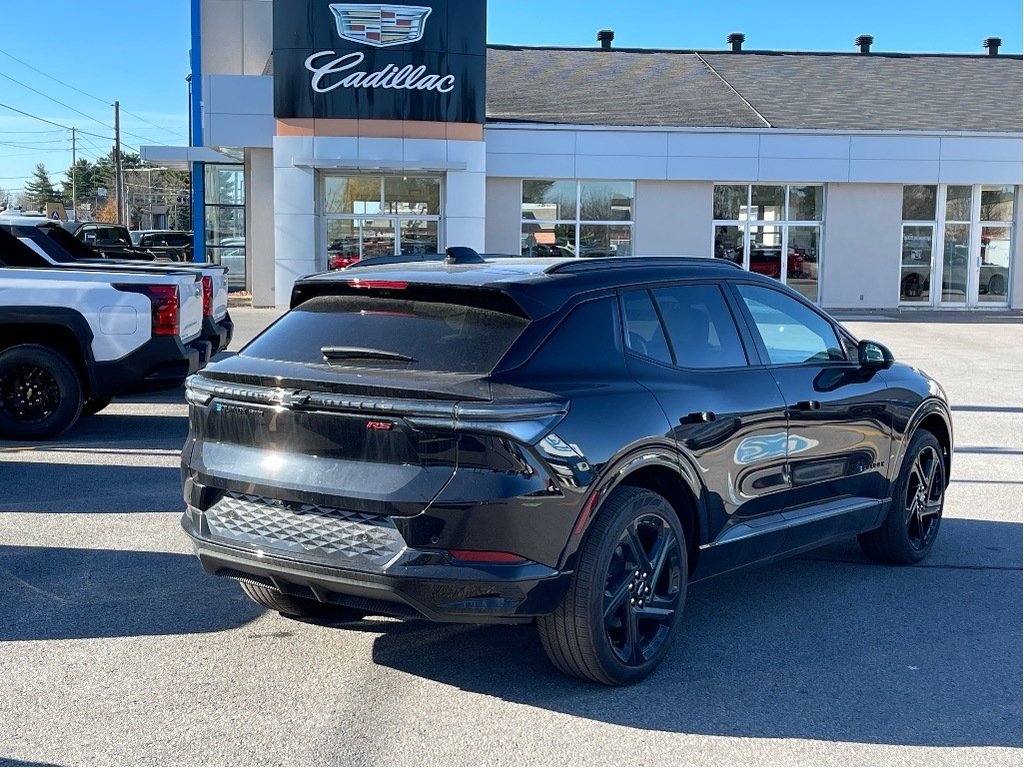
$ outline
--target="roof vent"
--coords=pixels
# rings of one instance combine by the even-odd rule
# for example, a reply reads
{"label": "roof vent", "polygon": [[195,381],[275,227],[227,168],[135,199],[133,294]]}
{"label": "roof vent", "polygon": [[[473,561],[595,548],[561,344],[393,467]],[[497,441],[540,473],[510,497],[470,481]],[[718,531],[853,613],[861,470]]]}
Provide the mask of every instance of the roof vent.
{"label": "roof vent", "polygon": [[728,34],[727,41],[731,46],[731,50],[734,52],[739,52],[742,50],[742,46],[745,41],[745,34],[738,32]]}
{"label": "roof vent", "polygon": [[615,36],[614,30],[604,29],[597,32],[597,39],[601,44],[601,48],[604,50],[610,50],[612,42]]}
{"label": "roof vent", "polygon": [[874,40],[873,36],[869,35],[860,35],[855,40],[855,44],[859,47],[860,53],[865,54],[870,53],[871,45],[873,44]]}
{"label": "roof vent", "polygon": [[1002,42],[1001,38],[997,37],[990,37],[983,40],[983,45],[987,50],[989,56],[997,56]]}

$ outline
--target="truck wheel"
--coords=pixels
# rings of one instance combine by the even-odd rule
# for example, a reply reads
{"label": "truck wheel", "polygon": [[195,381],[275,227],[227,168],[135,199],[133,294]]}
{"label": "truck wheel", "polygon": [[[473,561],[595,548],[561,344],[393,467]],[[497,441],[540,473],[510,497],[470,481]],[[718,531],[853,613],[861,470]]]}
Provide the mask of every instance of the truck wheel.
{"label": "truck wheel", "polygon": [[53,438],[61,434],[77,421],[83,406],[82,386],[78,374],[66,357],[52,349],[41,345],[27,344],[8,348],[0,354],[0,435],[19,440],[40,440]]}
{"label": "truck wheel", "polygon": [[276,589],[252,582],[238,581],[239,585],[243,593],[252,600],[267,609],[278,612],[287,618],[302,619],[315,619],[339,622],[361,620],[365,614],[356,609],[287,594]]}
{"label": "truck wheel", "polygon": [[103,398],[94,398],[90,397],[85,403],[82,410],[82,416],[88,416],[95,415],[109,406],[112,401],[111,397]]}
{"label": "truck wheel", "polygon": [[679,627],[686,596],[688,569],[685,537],[676,511],[662,496],[644,489],[620,487],[609,497],[587,535],[565,599],[552,615],[540,617],[537,622],[543,648],[554,665],[567,674],[607,685],[625,685],[638,682],[654,670],[666,654]]}

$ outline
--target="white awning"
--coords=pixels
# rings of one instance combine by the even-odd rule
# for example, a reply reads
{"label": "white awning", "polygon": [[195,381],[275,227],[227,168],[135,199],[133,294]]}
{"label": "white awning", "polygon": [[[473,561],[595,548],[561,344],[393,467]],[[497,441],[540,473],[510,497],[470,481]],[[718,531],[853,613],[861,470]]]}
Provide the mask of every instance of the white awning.
{"label": "white awning", "polygon": [[197,162],[237,164],[237,159],[210,147],[160,146],[144,146],[140,147],[142,160],[177,170],[189,170],[191,163]]}

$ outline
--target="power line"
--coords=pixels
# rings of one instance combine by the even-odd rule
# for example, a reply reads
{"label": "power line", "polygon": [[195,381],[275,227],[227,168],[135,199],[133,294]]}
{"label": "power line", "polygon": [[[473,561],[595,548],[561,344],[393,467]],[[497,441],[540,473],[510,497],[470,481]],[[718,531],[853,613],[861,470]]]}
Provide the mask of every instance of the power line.
{"label": "power line", "polygon": [[0,131],[0,134],[21,135],[35,135],[54,134],[60,132],[55,130],[43,130],[39,131]]}
{"label": "power line", "polygon": [[[43,71],[23,60],[1,49],[0,53],[52,81],[83,95],[105,106],[111,106],[110,101],[101,98],[72,85]],[[172,135],[178,135],[174,132],[126,110],[121,110],[126,114],[156,129]],[[148,141],[154,141],[153,139],[124,131],[123,133]]]}
{"label": "power line", "polygon": [[0,76],[37,94],[55,103],[103,126],[112,130],[112,126],[101,121],[53,97],[18,80],[0,71]]}
{"label": "power line", "polygon": [[[5,108],[28,117],[50,125],[52,125],[70,132],[72,128],[42,117],[21,110],[4,103],[0,103],[0,107]],[[105,136],[80,129],[76,129],[78,133],[109,141],[113,141],[113,137]]]}
{"label": "power line", "polygon": [[[98,124],[113,131],[113,126],[107,124],[96,118],[61,101],[10,76],[0,72],[0,76],[37,94]],[[126,131],[122,130],[121,134],[132,136],[155,144],[158,143],[154,139]]]}

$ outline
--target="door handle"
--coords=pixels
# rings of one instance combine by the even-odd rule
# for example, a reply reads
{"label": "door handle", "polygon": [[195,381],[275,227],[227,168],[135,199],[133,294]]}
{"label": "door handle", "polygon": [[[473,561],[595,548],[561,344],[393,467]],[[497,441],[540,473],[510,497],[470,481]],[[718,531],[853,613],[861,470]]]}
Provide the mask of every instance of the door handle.
{"label": "door handle", "polygon": [[697,412],[694,412],[680,418],[679,423],[683,425],[707,423],[715,421],[716,417],[715,412],[705,411],[701,411]]}
{"label": "door handle", "polygon": [[821,407],[821,402],[814,400],[803,400],[797,402],[795,405],[796,410],[803,411],[808,411],[819,410]]}

